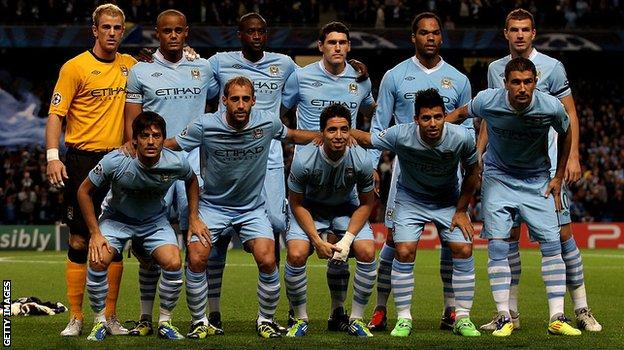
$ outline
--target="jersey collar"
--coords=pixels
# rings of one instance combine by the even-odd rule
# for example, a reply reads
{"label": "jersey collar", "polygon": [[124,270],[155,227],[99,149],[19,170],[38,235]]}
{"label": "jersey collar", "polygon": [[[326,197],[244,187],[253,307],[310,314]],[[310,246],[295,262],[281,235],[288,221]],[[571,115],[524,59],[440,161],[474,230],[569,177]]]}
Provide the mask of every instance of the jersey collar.
{"label": "jersey collar", "polygon": [[323,64],[323,60],[319,60],[318,63],[320,70],[331,79],[336,80],[343,76],[347,73],[348,67],[348,65],[345,61],[345,68],[340,74],[336,75],[333,74],[326,70]]}
{"label": "jersey collar", "polygon": [[321,146],[319,146],[320,152],[321,155],[324,160],[334,168],[341,164],[345,157],[349,149],[348,146],[345,151],[345,152],[341,158],[336,161],[331,160],[325,152],[323,147]]}
{"label": "jersey collar", "polygon": [[239,51],[239,55],[241,60],[247,64],[251,66],[256,66],[260,64],[264,61],[266,57],[266,54],[263,50],[263,54],[260,60],[253,62],[245,58],[242,52],[243,51]]}
{"label": "jersey collar", "polygon": [[444,60],[440,56],[440,61],[434,67],[430,69],[421,64],[418,59],[414,56],[412,56],[412,62],[426,74],[431,74],[441,69],[444,64]]}
{"label": "jersey collar", "polygon": [[156,59],[165,66],[175,69],[185,60],[185,58],[184,54],[183,54],[181,59],[177,62],[172,62],[168,61],[160,51],[160,49],[157,49],[155,53],[153,55],[155,59]]}

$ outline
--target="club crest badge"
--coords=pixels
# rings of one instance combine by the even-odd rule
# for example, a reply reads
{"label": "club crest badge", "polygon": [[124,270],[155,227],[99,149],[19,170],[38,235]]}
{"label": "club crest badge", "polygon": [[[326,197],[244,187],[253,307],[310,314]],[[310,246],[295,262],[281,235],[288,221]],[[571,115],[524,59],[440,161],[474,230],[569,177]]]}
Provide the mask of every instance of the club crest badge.
{"label": "club crest badge", "polygon": [[441,84],[442,88],[448,89],[452,88],[452,79],[448,77],[444,77],[443,79],[442,77]]}
{"label": "club crest badge", "polygon": [[192,79],[200,80],[200,70],[197,68],[193,68],[192,70],[191,68],[191,73]]}
{"label": "club crest badge", "polygon": [[161,174],[160,175],[160,181],[163,182],[170,182],[172,178],[171,174],[165,173]]}
{"label": "club crest badge", "polygon": [[278,76],[279,74],[279,67],[276,65],[273,65],[269,66],[269,71],[272,76]]}
{"label": "club crest badge", "polygon": [[258,128],[253,131],[253,139],[258,139],[262,138],[264,133],[263,130],[264,129]]}
{"label": "club crest badge", "polygon": [[125,65],[121,65],[120,68],[121,72],[123,76],[128,76],[128,69]]}
{"label": "club crest badge", "polygon": [[357,83],[350,83],[348,87],[348,90],[350,94],[357,94],[358,90],[358,88]]}

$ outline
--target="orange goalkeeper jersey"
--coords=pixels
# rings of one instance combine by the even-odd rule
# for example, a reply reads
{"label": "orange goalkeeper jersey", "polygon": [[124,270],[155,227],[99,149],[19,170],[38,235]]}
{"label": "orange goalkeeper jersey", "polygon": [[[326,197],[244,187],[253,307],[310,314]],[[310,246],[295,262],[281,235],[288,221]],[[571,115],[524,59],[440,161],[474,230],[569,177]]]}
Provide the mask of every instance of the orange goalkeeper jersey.
{"label": "orange goalkeeper jersey", "polygon": [[117,53],[113,61],[99,59],[91,51],[87,51],[66,62],[62,67],[52,97],[49,113],[67,117],[65,140],[67,146],[87,151],[106,151],[118,147],[122,144],[124,123],[124,107],[126,95],[126,83],[129,70],[137,61],[129,55]]}

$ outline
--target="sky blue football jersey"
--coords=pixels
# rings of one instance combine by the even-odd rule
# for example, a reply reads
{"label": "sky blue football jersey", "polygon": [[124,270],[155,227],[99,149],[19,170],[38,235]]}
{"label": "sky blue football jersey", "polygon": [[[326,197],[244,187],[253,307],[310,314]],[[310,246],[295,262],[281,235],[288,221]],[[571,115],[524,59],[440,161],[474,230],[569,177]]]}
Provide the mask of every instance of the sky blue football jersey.
{"label": "sky blue football jersey", "polygon": [[200,161],[202,178],[204,182],[202,198],[211,205],[230,208],[236,210],[246,211],[254,209],[261,205],[264,200],[261,192],[265,176],[270,145],[273,139],[283,139],[287,134],[287,128],[282,124],[278,114],[270,111],[252,109],[249,122],[243,130],[237,131],[228,124],[226,120],[225,112],[209,113],[193,120],[176,138],[177,142],[186,152],[200,146]]}
{"label": "sky blue football jersey", "polygon": [[434,147],[422,141],[417,123],[410,123],[398,124],[382,131],[371,133],[371,142],[376,149],[392,151],[397,155],[401,170],[397,186],[397,191],[405,191],[417,200],[429,203],[437,203],[443,205],[453,205],[457,200],[460,190],[460,185],[457,171],[459,164],[471,165],[477,162],[476,145],[471,132],[463,126],[445,123],[441,139]]}
{"label": "sky blue football jersey", "polygon": [[167,126],[167,135],[171,137],[178,134],[193,119],[205,113],[206,100],[213,98],[218,94],[219,85],[213,73],[208,60],[200,59],[189,61],[184,57],[177,63],[173,63],[166,60],[158,49],[153,55],[154,63],[138,62],[130,71],[127,83],[126,103],[142,104],[143,110],[156,112],[165,119]]}
{"label": "sky blue football jersey", "polygon": [[350,110],[352,118],[351,127],[356,128],[357,114],[360,106],[369,106],[375,104],[371,92],[371,84],[370,79],[358,83],[356,80],[358,73],[351,65],[347,64],[343,72],[339,75],[333,75],[325,69],[321,60],[294,71],[288,79],[283,92],[282,103],[286,108],[293,108],[296,104],[297,128],[305,130],[320,131],[320,117],[322,110],[332,104],[339,103],[346,107]]}
{"label": "sky blue football jersey", "polygon": [[569,120],[562,103],[555,97],[543,92],[535,90],[530,105],[521,111],[517,111],[510,105],[507,89],[487,89],[478,93],[476,97],[468,104],[468,114],[473,117],[480,117],[487,121],[488,143],[484,157],[484,171],[501,171],[510,175],[522,177],[539,175],[550,170],[550,158],[548,154],[548,135],[550,126],[558,133],[564,133],[568,130]]}
{"label": "sky blue football jersey", "polygon": [[[237,76],[245,76],[252,80],[255,89],[256,103],[253,109],[269,110],[279,114],[283,88],[287,79],[290,75],[297,67],[294,61],[287,55],[265,51],[263,57],[257,62],[251,62],[244,57],[241,51],[234,51],[230,52],[223,52],[217,53],[208,59],[210,63],[214,73],[219,82],[220,88],[220,96],[223,96],[223,89],[228,80]],[[271,148],[268,163],[268,168],[281,168],[284,166],[283,161],[283,153],[280,141],[275,140]],[[220,100],[219,103],[219,110],[222,111],[226,108]]]}
{"label": "sky blue football jersey", "polygon": [[180,180],[187,180],[192,177],[193,172],[185,156],[179,153],[164,148],[158,161],[153,167],[148,167],[142,164],[139,159],[128,156],[117,150],[112,151],[103,157],[96,167],[89,172],[88,177],[95,186],[100,187],[110,184],[111,190],[103,205],[103,213],[121,221],[141,221],[152,218],[165,213],[166,207],[164,196],[175,181]]}
{"label": "sky blue football jersey", "polygon": [[342,158],[336,161],[329,159],[322,148],[310,143],[309,145],[301,146],[293,160],[288,181],[289,189],[297,193],[304,193],[306,201],[321,205],[336,206],[346,203],[359,204],[355,188],[359,192],[365,193],[373,190],[373,167],[367,151],[359,147],[348,147]]}
{"label": "sky blue football jersey", "polygon": [[[452,111],[466,104],[471,98],[471,86],[467,77],[442,59],[436,66],[430,69],[425,67],[414,57],[410,57],[385,73],[380,85],[376,109],[372,124],[371,132],[378,132],[388,128],[393,117],[395,124],[401,124],[413,122],[415,113],[415,96],[418,91],[433,88],[437,89],[444,101],[446,113]],[[467,128],[473,129],[472,120],[466,120],[463,125]],[[374,163],[379,161],[380,152],[375,152]]]}
{"label": "sky blue football jersey", "polygon": [[[535,64],[537,72],[537,84],[536,88],[540,91],[547,93],[560,99],[571,94],[571,91],[565,69],[561,62],[551,57],[539,52],[534,48],[528,58]],[[488,70],[488,88],[504,88],[504,74],[506,65],[511,61],[511,54],[490,63]]]}

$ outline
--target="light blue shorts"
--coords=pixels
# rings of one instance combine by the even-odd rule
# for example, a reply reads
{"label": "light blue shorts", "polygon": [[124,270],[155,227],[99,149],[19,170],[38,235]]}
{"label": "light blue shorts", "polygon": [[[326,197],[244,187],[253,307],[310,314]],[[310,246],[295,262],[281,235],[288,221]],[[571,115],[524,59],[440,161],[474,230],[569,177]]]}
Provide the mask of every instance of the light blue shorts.
{"label": "light blue shorts", "polygon": [[530,238],[539,242],[559,241],[559,223],[556,212],[554,199],[550,195],[547,199],[543,195],[550,180],[547,175],[520,179],[505,175],[484,174],[482,178],[482,203],[484,222],[484,226],[480,237],[487,239],[508,239],[516,216],[528,225]]}
{"label": "light blue shorts", "polygon": [[285,185],[284,168],[277,168],[271,169],[267,168],[266,175],[262,191],[262,195],[265,200],[265,206],[269,220],[271,224],[273,232],[278,233],[285,232],[288,227],[287,204],[285,189]]}
{"label": "light blue shorts", "polygon": [[[348,227],[352,213],[356,210],[358,206],[350,204],[339,205],[340,209],[336,208],[326,208],[323,210],[316,210],[309,208],[313,218],[317,232],[331,231],[340,238],[344,235]],[[309,237],[299,225],[290,209],[290,227],[286,237],[286,241],[293,240],[302,240],[309,241]],[[374,238],[370,224],[367,222],[356,236],[354,241],[365,240],[373,240]]]}
{"label": "light blue shorts", "polygon": [[[234,233],[238,235],[241,243],[258,238],[266,238],[274,240],[273,232],[264,206],[263,205],[251,210],[245,211],[239,211],[211,205],[200,199],[199,211],[201,220],[206,224],[211,234],[212,243],[214,244],[223,236],[229,239],[230,235]],[[192,235],[191,242],[199,241],[199,237]]]}
{"label": "light blue shorts", "polygon": [[121,253],[127,241],[132,239],[136,243],[140,243],[147,254],[151,256],[158,247],[168,244],[172,244],[178,247],[177,237],[166,216],[164,214],[154,219],[140,223],[129,224],[110,218],[101,218],[99,225],[100,230],[111,246]]}
{"label": "light blue shorts", "polygon": [[397,189],[398,178],[400,174],[400,167],[398,159],[398,156],[395,156],[393,163],[392,175],[390,184],[386,206],[385,216],[384,221],[384,225],[388,228],[392,228],[395,217],[395,200]]}
{"label": "light blue shorts", "polygon": [[[558,221],[560,226],[566,225],[571,223],[570,204],[569,190],[567,185],[563,184],[562,189],[560,193],[560,197],[562,206],[562,210],[557,212]],[[522,219],[518,214],[514,219],[513,228],[521,226]]]}
{"label": "light blue shorts", "polygon": [[446,242],[470,243],[463,235],[460,228],[456,228],[452,231],[449,230],[455,210],[455,205],[441,205],[419,201],[403,191],[398,191],[395,203],[395,214],[393,238],[395,243],[419,241],[423,230],[426,223],[431,222],[436,226],[441,241]]}
{"label": "light blue shorts", "polygon": [[[172,184],[164,198],[165,204],[169,210],[169,217],[176,218],[178,219],[180,230],[188,230],[188,202],[186,194],[185,182],[182,180],[178,180]],[[200,171],[199,148],[196,148],[189,152],[179,151],[186,155],[187,159],[198,179],[199,183],[199,187],[201,190],[203,181],[201,179]]]}

